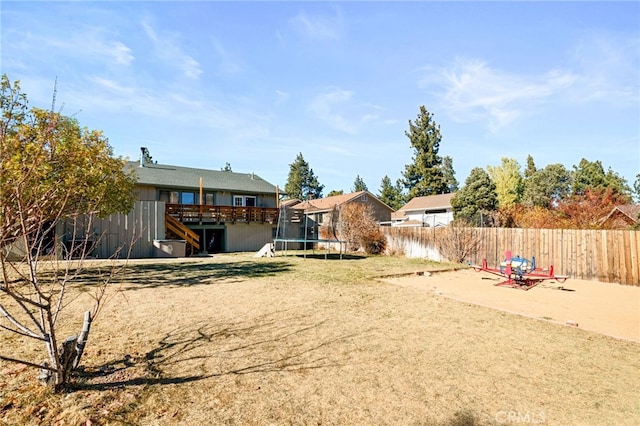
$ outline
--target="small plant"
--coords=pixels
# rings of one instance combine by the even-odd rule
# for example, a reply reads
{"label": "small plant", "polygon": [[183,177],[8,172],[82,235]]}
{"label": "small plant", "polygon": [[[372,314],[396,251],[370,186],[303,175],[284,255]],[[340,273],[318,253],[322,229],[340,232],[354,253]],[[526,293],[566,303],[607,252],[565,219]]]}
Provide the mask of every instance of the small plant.
{"label": "small plant", "polygon": [[474,228],[470,227],[468,223],[459,220],[451,223],[448,227],[439,230],[441,233],[436,240],[437,247],[440,253],[451,262],[461,263],[471,255],[478,250],[481,242],[479,233]]}

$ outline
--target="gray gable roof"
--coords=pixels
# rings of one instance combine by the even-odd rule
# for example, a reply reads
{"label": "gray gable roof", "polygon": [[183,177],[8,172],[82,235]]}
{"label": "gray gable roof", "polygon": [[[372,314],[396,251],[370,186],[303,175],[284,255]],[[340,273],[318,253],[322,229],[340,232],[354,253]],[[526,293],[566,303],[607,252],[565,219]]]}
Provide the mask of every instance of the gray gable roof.
{"label": "gray gable roof", "polygon": [[202,169],[160,164],[146,164],[142,166],[137,162],[128,162],[126,167],[136,172],[138,184],[165,188],[188,189],[199,189],[201,177],[203,190],[216,191],[234,191],[251,193],[276,194],[276,187],[253,173],[242,173]]}

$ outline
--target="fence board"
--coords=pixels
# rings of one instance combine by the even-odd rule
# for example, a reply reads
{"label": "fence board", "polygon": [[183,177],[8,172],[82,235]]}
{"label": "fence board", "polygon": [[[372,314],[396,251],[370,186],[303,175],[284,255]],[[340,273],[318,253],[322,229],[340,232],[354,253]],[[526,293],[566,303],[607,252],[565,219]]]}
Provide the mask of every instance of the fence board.
{"label": "fence board", "polygon": [[[477,233],[479,240],[479,246],[476,252],[464,261],[479,265],[485,258],[489,265],[497,265],[504,257],[505,252],[509,250],[515,255],[520,255],[527,258],[534,257],[539,266],[547,268],[552,264],[556,274],[569,276],[573,278],[618,283],[626,285],[640,286],[640,231],[620,230],[580,230],[497,228],[469,228],[469,232]],[[446,232],[446,228],[436,230],[432,228],[405,228],[381,227],[381,231],[387,236],[388,249],[402,252],[411,257],[424,257],[434,260],[443,260],[437,248],[437,232]]]}

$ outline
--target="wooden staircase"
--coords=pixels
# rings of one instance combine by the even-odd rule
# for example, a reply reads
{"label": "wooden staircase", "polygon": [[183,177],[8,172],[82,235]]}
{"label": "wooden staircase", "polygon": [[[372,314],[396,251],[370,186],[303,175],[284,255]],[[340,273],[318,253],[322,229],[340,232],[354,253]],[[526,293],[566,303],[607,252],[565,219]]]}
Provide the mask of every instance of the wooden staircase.
{"label": "wooden staircase", "polygon": [[165,221],[166,233],[169,234],[169,233],[174,234],[178,237],[185,240],[187,244],[191,246],[194,251],[200,251],[199,235],[190,229],[178,220],[169,214],[165,214]]}

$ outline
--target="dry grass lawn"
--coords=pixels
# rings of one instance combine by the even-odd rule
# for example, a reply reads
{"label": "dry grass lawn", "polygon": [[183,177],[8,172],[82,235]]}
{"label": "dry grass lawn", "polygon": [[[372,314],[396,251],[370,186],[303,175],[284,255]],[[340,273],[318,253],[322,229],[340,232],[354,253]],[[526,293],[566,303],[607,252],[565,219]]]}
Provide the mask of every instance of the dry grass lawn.
{"label": "dry grass lawn", "polygon": [[[35,382],[36,371],[0,361],[0,424],[121,425],[465,425],[541,423],[552,425],[640,425],[640,343],[451,299],[445,294],[382,280],[378,277],[442,268],[448,266],[395,257],[349,257],[345,259],[292,256],[256,259],[249,253],[196,259],[154,260],[132,262],[127,275],[94,325],[83,361],[84,369],[66,394],[53,394]],[[0,352],[40,359],[40,347],[0,332]],[[78,331],[87,297],[81,296],[64,316],[65,336]],[[438,280],[459,272],[433,274],[429,279]]]}

